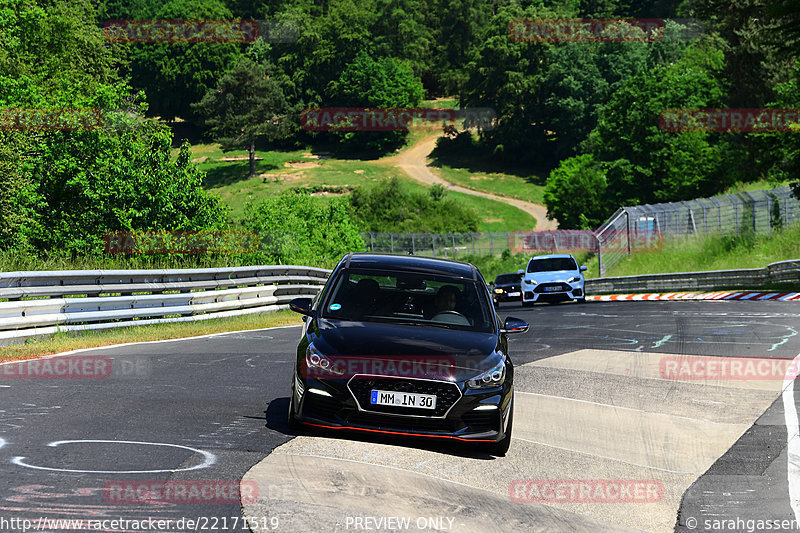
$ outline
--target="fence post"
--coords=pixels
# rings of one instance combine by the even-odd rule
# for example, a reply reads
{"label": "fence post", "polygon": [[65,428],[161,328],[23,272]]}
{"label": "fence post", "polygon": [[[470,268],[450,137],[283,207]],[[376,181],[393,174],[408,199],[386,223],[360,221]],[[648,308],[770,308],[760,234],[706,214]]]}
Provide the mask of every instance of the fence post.
{"label": "fence post", "polygon": [[412,252],[415,256],[416,252],[415,247],[415,242],[414,235],[412,232],[411,236],[412,246]]}
{"label": "fence post", "polygon": [[490,244],[490,256],[493,255],[493,239],[492,234],[493,233],[489,232]]}
{"label": "fence post", "polygon": [[631,230],[630,221],[630,216],[629,212],[625,209],[626,219],[626,228],[627,252],[629,256],[631,253],[631,245],[630,234]]}
{"label": "fence post", "polygon": [[436,257],[435,238],[434,234],[431,233],[432,245],[433,257]]}
{"label": "fence post", "polygon": [[373,235],[370,231],[369,236],[370,234],[370,252],[374,252],[374,244]]}
{"label": "fence post", "polygon": [[391,245],[391,252],[394,253],[394,238],[393,233],[390,233]]}
{"label": "fence post", "polygon": [[598,246],[598,272],[600,277],[603,277],[604,271],[603,272],[602,255],[602,244],[599,233],[594,235],[597,240]]}
{"label": "fence post", "polygon": [[471,235],[472,245],[472,255],[475,255],[475,243],[474,234],[469,234]]}

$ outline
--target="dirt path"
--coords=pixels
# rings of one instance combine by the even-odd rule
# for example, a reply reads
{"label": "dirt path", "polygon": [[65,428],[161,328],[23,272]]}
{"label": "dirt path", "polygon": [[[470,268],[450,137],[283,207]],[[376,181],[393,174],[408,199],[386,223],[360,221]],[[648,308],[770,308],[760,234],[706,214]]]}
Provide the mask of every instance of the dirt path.
{"label": "dirt path", "polygon": [[433,171],[427,161],[427,157],[434,150],[438,133],[425,138],[416,144],[398,154],[383,160],[391,163],[405,171],[411,177],[416,180],[429,185],[440,184],[449,189],[458,192],[482,197],[512,205],[534,216],[537,221],[536,230],[546,230],[557,229],[557,221],[547,219],[545,206],[521,200],[496,195],[466,188],[449,182],[443,179]]}

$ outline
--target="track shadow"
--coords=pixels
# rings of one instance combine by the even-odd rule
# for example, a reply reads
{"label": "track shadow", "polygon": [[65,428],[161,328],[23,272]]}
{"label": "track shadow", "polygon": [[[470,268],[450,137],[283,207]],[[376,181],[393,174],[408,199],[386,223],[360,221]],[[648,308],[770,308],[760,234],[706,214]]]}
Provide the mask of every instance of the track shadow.
{"label": "track shadow", "polygon": [[307,426],[296,432],[289,429],[287,417],[289,401],[288,396],[271,400],[266,411],[266,426],[270,429],[277,431],[289,436],[296,436],[300,435],[329,438],[345,441],[356,441],[398,446],[398,445],[460,457],[487,460],[494,460],[495,456],[489,454],[474,443],[463,442],[451,439],[440,439],[383,434],[345,429],[329,429]]}

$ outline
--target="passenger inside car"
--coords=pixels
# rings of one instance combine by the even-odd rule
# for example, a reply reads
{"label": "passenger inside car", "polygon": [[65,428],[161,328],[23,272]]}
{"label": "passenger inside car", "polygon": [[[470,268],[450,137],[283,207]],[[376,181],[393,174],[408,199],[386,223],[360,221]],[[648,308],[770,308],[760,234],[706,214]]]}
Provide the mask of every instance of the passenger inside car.
{"label": "passenger inside car", "polygon": [[369,278],[365,278],[358,281],[355,288],[355,297],[354,302],[356,307],[355,312],[360,316],[374,314],[378,308],[380,297],[380,286],[376,280]]}

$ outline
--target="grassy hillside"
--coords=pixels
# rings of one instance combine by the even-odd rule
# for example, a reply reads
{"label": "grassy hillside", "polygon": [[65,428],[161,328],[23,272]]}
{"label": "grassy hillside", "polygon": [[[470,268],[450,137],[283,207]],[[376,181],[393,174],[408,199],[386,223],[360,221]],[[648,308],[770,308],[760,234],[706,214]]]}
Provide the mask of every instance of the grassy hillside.
{"label": "grassy hillside", "polygon": [[[640,253],[629,256],[613,268],[607,275],[614,276],[675,272],[753,268],[762,268],[770,263],[783,260],[800,259],[800,224],[796,224],[782,231],[775,231],[772,236],[767,235],[711,236],[703,238],[686,238],[666,240],[662,251],[651,253]],[[597,277],[597,260],[595,256],[588,264],[591,277]]]}
{"label": "grassy hillside", "polygon": [[[206,188],[220,196],[225,203],[231,207],[231,214],[235,219],[243,215],[245,203],[268,197],[276,196],[293,187],[308,187],[328,190],[314,193],[321,196],[347,193],[355,187],[394,177],[399,178],[408,189],[424,190],[428,188],[409,178],[400,170],[383,162],[365,161],[354,159],[335,159],[325,152],[314,153],[302,150],[286,152],[265,151],[257,153],[257,176],[248,179],[248,162],[244,151],[224,154],[217,144],[197,144],[192,147],[193,159],[201,170],[207,173]],[[536,221],[534,217],[516,208],[500,202],[460,193],[449,191],[447,195],[476,210],[482,216],[478,231],[502,231],[529,230],[535,227]]]}

